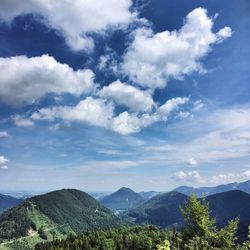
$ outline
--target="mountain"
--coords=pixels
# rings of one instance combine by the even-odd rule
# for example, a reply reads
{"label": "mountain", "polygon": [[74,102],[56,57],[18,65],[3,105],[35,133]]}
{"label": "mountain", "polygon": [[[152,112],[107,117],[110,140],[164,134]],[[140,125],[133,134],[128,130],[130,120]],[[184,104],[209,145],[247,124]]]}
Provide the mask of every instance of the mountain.
{"label": "mountain", "polygon": [[184,203],[187,199],[186,195],[174,191],[167,193],[156,196],[147,201],[146,201],[135,208],[130,210],[126,213],[124,215],[132,220],[132,222],[139,224],[153,224],[162,227],[167,227],[182,222],[181,213],[178,206],[185,204]]}
{"label": "mountain", "polygon": [[217,225],[221,226],[221,227],[226,225],[228,221],[233,219],[237,217],[240,219],[239,229],[238,234],[244,238],[248,232],[248,227],[250,224],[250,195],[242,191],[236,190],[232,190],[234,191],[230,191],[213,195],[207,197],[212,215],[216,220]]}
{"label": "mountain", "polygon": [[148,200],[152,198],[157,195],[161,194],[163,192],[151,191],[148,191],[144,192],[139,192],[138,194],[146,200]]}
{"label": "mountain", "polygon": [[[168,193],[156,196],[149,200],[141,204],[137,207],[128,211],[122,215],[129,219],[133,222],[140,224],[153,224],[162,227],[179,226],[183,222],[181,217],[181,213],[179,207],[183,205],[188,197],[185,195],[174,191]],[[235,219],[236,217],[240,217],[239,231],[239,235],[247,236],[248,225],[250,225],[250,195],[244,192],[238,190],[230,191],[209,196],[205,199],[208,201],[210,209],[214,218],[216,218],[216,222],[218,226],[225,226],[229,220]]]}
{"label": "mountain", "polygon": [[0,214],[5,211],[19,204],[23,201],[23,199],[15,198],[8,195],[6,195],[0,194]]}
{"label": "mountain", "polygon": [[28,236],[46,235],[46,237],[51,237],[52,233],[58,236],[70,232],[79,232],[94,229],[115,227],[121,225],[121,220],[108,209],[103,206],[92,197],[85,193],[84,192],[72,189],[65,189],[52,192],[46,194],[33,197],[26,200],[17,206],[3,213],[0,217],[0,240],[3,240],[17,238]]}
{"label": "mountain", "polygon": [[117,191],[105,197],[100,200],[101,204],[115,211],[121,212],[119,211],[125,211],[139,204],[144,201],[144,197],[143,199],[139,194],[128,188],[124,187]]}
{"label": "mountain", "polygon": [[240,190],[249,194],[250,194],[250,180],[247,181],[239,183],[233,183],[220,185],[213,187],[202,187],[196,188],[185,186],[181,186],[173,190],[182,193],[186,195],[195,194],[199,197],[211,195],[213,194],[225,192],[235,190]]}

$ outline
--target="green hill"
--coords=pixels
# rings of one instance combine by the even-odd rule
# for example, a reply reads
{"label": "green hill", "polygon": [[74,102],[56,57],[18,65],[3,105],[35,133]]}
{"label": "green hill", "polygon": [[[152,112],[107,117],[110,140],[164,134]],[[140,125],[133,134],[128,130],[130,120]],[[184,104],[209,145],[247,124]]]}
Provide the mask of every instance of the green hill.
{"label": "green hill", "polygon": [[117,217],[108,209],[103,206],[92,197],[85,193],[74,189],[65,189],[52,192],[46,194],[33,197],[25,201],[19,205],[7,211],[0,216],[0,241],[12,240],[15,238],[35,236],[45,239],[54,236],[60,237],[64,234],[71,232],[79,233],[80,232],[95,229],[115,227],[121,225],[121,220]]}
{"label": "green hill", "polygon": [[145,200],[139,194],[128,188],[123,187],[117,191],[101,199],[100,202],[105,206],[115,211],[125,211],[143,202]]}

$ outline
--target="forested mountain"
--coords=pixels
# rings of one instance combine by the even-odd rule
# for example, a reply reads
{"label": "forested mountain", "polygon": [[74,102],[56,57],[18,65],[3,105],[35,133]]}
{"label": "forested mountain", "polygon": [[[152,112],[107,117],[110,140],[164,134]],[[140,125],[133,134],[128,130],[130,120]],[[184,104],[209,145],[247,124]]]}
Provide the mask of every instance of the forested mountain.
{"label": "forested mountain", "polygon": [[229,220],[231,220],[237,217],[240,219],[239,228],[239,235],[247,236],[248,230],[248,226],[250,226],[250,195],[244,192],[237,190],[233,190],[235,191],[230,191],[209,196],[205,199],[208,201],[212,214],[212,215],[216,220],[217,225],[221,226],[225,226]]}
{"label": "forested mountain", "polygon": [[12,197],[8,195],[6,195],[0,194],[0,214],[5,211],[19,204],[24,200],[22,199],[20,199]]}
{"label": "forested mountain", "polygon": [[[183,223],[181,215],[180,206],[183,206],[185,202],[188,198],[186,195],[173,191],[168,193],[156,196],[149,200],[141,204],[137,207],[128,211],[122,216],[127,217],[132,221],[139,224],[153,224],[161,227],[165,227],[176,226],[178,227]],[[217,194],[210,196],[208,196],[206,200],[208,201],[213,217],[215,217],[218,226],[224,226],[228,221],[239,217],[240,221],[239,228],[239,234],[247,236],[248,225],[250,225],[250,195],[241,191],[236,190]]]}
{"label": "forested mountain", "polygon": [[65,189],[52,192],[46,194],[33,197],[27,200],[15,207],[3,213],[0,217],[0,240],[3,240],[16,238],[39,234],[43,238],[49,237],[53,234],[59,236],[71,232],[75,232],[77,233],[88,230],[95,229],[116,227],[121,225],[121,220],[108,209],[103,206],[93,198],[84,192],[72,189]]}
{"label": "forested mountain", "polygon": [[117,191],[101,199],[100,202],[105,206],[115,211],[125,211],[139,204],[144,201],[144,197],[143,199],[139,194],[128,188],[124,187]]}
{"label": "forested mountain", "polygon": [[238,183],[233,183],[220,185],[213,187],[203,187],[195,188],[187,186],[181,186],[173,190],[184,194],[187,195],[195,194],[198,197],[206,196],[218,193],[220,193],[235,190],[240,190],[242,191],[250,194],[250,179],[249,181]]}
{"label": "forested mountain", "polygon": [[184,203],[187,199],[186,195],[174,191],[167,193],[156,196],[134,208],[125,213],[124,216],[128,216],[134,223],[141,224],[153,224],[162,227],[166,227],[172,225],[176,225],[182,221],[181,217],[181,213],[178,206],[185,204]]}

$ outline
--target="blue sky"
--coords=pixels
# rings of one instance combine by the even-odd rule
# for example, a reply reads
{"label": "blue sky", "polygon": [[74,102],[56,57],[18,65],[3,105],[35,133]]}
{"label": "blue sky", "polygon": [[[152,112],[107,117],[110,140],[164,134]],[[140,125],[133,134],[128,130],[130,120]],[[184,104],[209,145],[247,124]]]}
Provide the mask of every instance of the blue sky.
{"label": "blue sky", "polygon": [[250,72],[249,68],[250,62],[250,4],[249,0],[217,1],[178,0],[174,1],[157,0],[145,1],[115,0],[91,1],[77,0],[70,4],[65,0],[55,3],[55,1],[29,0],[24,3],[17,0],[3,0],[0,4],[0,190],[48,190],[71,187],[89,191],[111,191],[125,185],[138,191],[147,190],[169,190],[179,185],[208,186],[250,179]]}

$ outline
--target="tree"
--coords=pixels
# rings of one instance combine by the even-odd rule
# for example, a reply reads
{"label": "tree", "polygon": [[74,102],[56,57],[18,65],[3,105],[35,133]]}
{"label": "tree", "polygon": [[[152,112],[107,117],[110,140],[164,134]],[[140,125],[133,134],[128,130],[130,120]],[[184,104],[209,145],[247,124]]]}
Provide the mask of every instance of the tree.
{"label": "tree", "polygon": [[47,236],[45,231],[42,226],[38,231],[38,233],[40,237],[41,238],[45,240],[47,240]]}
{"label": "tree", "polygon": [[181,235],[184,249],[224,249],[226,250],[235,249],[236,244],[234,243],[237,239],[236,235],[238,222],[238,218],[229,222],[227,226],[221,229],[217,228],[215,219],[211,217],[209,209],[209,205],[204,198],[200,200],[195,197],[197,196],[191,195],[186,204],[181,209],[182,214],[185,222]]}
{"label": "tree", "polygon": [[171,249],[170,246],[170,242],[167,240],[166,240],[162,243],[164,244],[158,244],[157,246],[157,250],[170,250]]}

